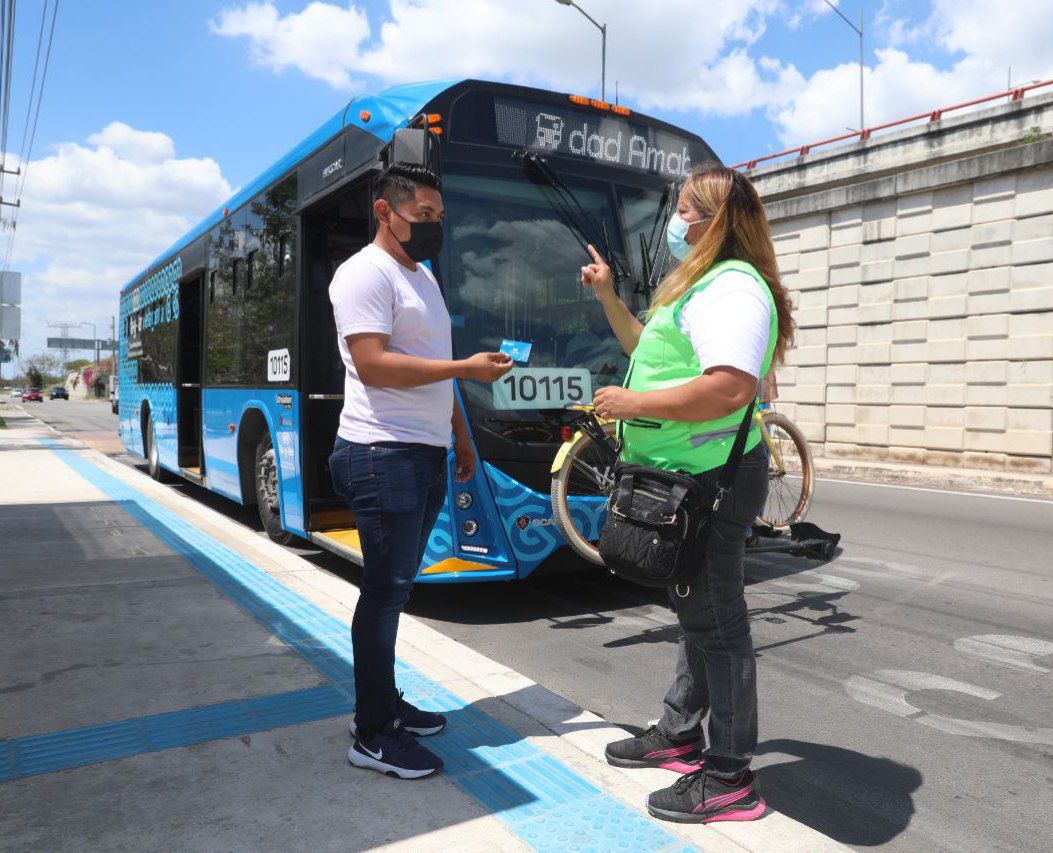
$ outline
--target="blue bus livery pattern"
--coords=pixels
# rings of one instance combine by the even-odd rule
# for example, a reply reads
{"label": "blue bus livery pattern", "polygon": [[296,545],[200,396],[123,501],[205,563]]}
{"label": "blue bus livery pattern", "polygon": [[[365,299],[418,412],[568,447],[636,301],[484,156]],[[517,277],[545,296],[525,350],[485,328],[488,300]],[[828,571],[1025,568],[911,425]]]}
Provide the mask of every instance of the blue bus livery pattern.
{"label": "blue bus livery pattern", "polygon": [[120,296],[121,331],[118,344],[119,428],[123,442],[129,449],[141,453],[145,450],[139,417],[143,400],[147,402],[153,419],[162,464],[173,469],[176,464],[176,393],[172,383],[139,383],[137,358],[140,352],[130,352],[130,347],[142,344],[139,337],[144,329],[149,330],[161,324],[176,321],[179,315],[178,283],[182,273],[182,260],[178,257]]}

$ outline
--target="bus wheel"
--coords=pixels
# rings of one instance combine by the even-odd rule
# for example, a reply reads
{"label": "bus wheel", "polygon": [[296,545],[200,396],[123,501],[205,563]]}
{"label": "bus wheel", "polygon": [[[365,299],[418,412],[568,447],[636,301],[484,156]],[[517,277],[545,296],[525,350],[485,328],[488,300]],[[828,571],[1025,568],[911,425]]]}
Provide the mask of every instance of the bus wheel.
{"label": "bus wheel", "polygon": [[171,482],[173,478],[159,463],[159,452],[152,415],[148,419],[145,439],[146,443],[146,456],[148,464],[148,470],[151,477],[158,482]]}
{"label": "bus wheel", "polygon": [[293,538],[291,534],[283,530],[281,524],[276,456],[269,433],[265,433],[258,443],[255,456],[255,478],[256,500],[261,521],[268,538],[280,544],[288,544]]}

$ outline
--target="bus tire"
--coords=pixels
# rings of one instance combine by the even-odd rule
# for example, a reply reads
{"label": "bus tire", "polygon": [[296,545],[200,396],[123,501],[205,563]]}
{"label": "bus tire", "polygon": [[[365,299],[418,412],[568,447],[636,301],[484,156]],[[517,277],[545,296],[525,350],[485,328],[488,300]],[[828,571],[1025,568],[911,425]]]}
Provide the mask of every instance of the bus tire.
{"label": "bus tire", "polygon": [[257,445],[254,460],[254,476],[256,499],[259,516],[265,532],[272,541],[281,544],[287,544],[293,539],[293,535],[282,528],[281,522],[276,453],[273,447],[269,432],[264,432]]}
{"label": "bus tire", "polygon": [[159,459],[159,451],[152,415],[147,415],[146,426],[144,433],[144,440],[145,446],[144,451],[147,461],[149,474],[153,480],[160,482],[172,482],[174,478],[161,466]]}

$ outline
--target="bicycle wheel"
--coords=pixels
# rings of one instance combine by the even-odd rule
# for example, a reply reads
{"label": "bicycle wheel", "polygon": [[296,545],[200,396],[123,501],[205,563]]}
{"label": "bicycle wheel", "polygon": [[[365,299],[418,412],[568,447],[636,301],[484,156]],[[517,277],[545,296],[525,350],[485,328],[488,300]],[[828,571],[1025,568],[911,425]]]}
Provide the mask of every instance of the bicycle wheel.
{"label": "bicycle wheel", "polygon": [[[597,565],[604,564],[595,544],[583,536],[572,516],[568,498],[573,497],[608,497],[613,488],[613,465],[609,454],[598,448],[589,436],[583,432],[571,447],[558,470],[552,475],[551,496],[554,518],[571,548],[581,557]],[[614,438],[615,424],[603,424],[604,435]]]}
{"label": "bicycle wheel", "polygon": [[757,523],[781,530],[788,529],[789,525],[803,520],[807,513],[813,493],[814,481],[814,468],[808,442],[798,426],[783,414],[769,410],[763,414],[765,437],[769,450],[769,493]]}

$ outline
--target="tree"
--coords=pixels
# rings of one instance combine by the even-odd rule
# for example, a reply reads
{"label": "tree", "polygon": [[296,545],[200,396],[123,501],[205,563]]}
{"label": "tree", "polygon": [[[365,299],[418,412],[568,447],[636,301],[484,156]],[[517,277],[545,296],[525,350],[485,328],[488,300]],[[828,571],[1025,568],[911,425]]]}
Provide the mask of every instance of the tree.
{"label": "tree", "polygon": [[68,371],[79,371],[93,362],[88,359],[81,358],[70,361],[66,363],[65,368]]}
{"label": "tree", "polygon": [[57,378],[61,365],[60,360],[55,356],[44,353],[27,358],[21,364],[31,387],[42,388],[48,380]]}

